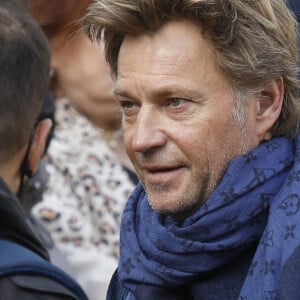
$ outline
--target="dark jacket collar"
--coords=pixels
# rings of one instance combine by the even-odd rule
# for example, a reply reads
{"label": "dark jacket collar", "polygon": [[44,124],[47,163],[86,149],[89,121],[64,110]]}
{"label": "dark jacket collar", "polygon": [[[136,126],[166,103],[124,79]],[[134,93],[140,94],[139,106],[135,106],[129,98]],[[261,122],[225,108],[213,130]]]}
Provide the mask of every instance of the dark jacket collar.
{"label": "dark jacket collar", "polygon": [[44,258],[49,260],[48,255],[46,250],[41,243],[35,234],[34,231],[27,220],[27,217],[20,204],[16,196],[10,189],[0,176],[0,238],[12,241],[28,248]]}

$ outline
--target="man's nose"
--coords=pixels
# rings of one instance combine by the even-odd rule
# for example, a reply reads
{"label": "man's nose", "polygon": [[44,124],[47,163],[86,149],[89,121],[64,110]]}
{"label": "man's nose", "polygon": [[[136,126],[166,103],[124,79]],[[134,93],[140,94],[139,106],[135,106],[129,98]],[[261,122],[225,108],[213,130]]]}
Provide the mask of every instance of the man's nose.
{"label": "man's nose", "polygon": [[160,111],[154,109],[150,106],[145,106],[140,109],[133,131],[132,146],[133,151],[138,152],[145,152],[151,150],[155,148],[164,146],[167,140],[167,137],[164,130],[163,123],[163,117]]}

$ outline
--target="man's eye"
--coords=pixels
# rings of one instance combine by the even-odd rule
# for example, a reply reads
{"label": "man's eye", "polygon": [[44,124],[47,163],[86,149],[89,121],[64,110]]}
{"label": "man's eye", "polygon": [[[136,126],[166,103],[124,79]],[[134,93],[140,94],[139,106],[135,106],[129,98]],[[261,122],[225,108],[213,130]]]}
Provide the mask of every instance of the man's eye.
{"label": "man's eye", "polygon": [[120,104],[123,109],[130,109],[134,107],[134,102],[130,101],[120,101]]}
{"label": "man's eye", "polygon": [[185,99],[179,98],[171,98],[173,99],[169,99],[169,105],[173,107],[176,107],[185,103],[186,101]]}

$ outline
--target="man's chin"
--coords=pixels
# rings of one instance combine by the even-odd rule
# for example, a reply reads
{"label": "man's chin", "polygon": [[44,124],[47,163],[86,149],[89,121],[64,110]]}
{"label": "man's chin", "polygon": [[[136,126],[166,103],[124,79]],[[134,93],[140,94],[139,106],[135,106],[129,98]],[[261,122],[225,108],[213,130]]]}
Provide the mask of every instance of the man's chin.
{"label": "man's chin", "polygon": [[178,200],[174,199],[173,200],[167,199],[164,200],[161,196],[160,198],[160,202],[159,203],[148,196],[148,198],[149,204],[152,209],[158,213],[169,216],[175,219],[176,220],[181,221],[183,220],[194,213],[200,207],[194,203],[189,206],[182,206],[182,202]]}

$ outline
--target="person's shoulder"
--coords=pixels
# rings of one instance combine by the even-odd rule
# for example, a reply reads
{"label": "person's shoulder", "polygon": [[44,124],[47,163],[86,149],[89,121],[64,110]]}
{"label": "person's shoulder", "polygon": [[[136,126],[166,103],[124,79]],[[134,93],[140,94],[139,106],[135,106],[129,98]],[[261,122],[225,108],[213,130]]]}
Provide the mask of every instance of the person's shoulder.
{"label": "person's shoulder", "polygon": [[25,300],[31,300],[35,298],[33,297],[38,297],[38,299],[49,300],[63,299],[68,300],[81,300],[78,297],[62,284],[49,278],[38,275],[26,274],[20,274],[16,275],[9,275],[0,277],[0,292],[3,299],[10,300],[20,299]]}
{"label": "person's shoulder", "polygon": [[19,298],[23,300],[39,298],[37,299],[73,299],[86,300],[87,298],[84,292],[74,279],[64,272],[64,271],[52,264],[47,260],[25,246],[6,240],[0,240],[0,247],[1,251],[0,262],[0,296],[5,295],[4,299],[17,299]]}

